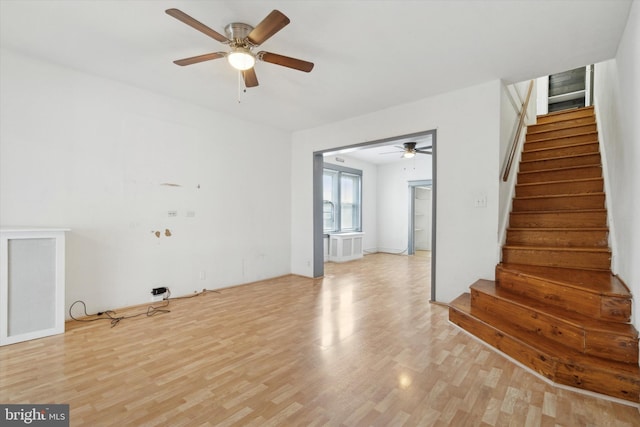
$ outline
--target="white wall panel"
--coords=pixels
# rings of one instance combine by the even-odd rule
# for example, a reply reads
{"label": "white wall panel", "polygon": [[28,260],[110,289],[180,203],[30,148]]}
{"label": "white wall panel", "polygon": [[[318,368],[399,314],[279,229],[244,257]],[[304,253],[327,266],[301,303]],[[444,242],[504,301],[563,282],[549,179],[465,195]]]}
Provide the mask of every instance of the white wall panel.
{"label": "white wall panel", "polygon": [[[152,287],[168,286],[175,296],[288,274],[290,270],[290,223],[291,207],[290,176],[290,134],[111,81],[78,72],[3,50],[0,59],[0,133],[0,220],[3,226],[21,225],[72,228],[67,238],[67,307],[78,298],[85,301],[90,312],[149,302]],[[169,218],[168,211],[175,211],[177,216]]]}

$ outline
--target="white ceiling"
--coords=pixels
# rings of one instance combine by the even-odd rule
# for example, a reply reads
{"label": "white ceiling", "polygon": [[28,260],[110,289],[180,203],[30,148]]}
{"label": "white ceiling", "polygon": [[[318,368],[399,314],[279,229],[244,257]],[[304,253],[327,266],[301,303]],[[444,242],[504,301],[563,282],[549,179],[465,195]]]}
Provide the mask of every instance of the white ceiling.
{"label": "white ceiling", "polygon": [[[0,46],[45,60],[204,106],[211,109],[290,131],[319,126],[498,78],[514,82],[613,58],[630,9],[631,0],[562,0],[344,1],[226,1],[44,0],[38,1],[0,0]],[[262,45],[259,49],[313,61],[316,68],[309,74],[261,62],[255,66],[260,85],[239,94],[237,76],[223,59],[184,67],[173,65],[172,60],[223,50],[225,46],[165,14],[164,9],[178,8],[221,33],[227,23],[239,21],[255,25],[273,9],[279,9],[291,19],[290,24]]]}
{"label": "white ceiling", "polygon": [[[403,144],[406,142],[415,142],[417,150],[430,151],[432,144],[432,134],[428,133],[418,136],[404,137],[400,137],[389,140],[375,142],[350,148],[324,153],[324,157],[332,157],[337,155],[339,157],[345,156],[376,165],[398,162],[407,162],[408,159],[403,159],[404,148]],[[416,154],[422,156],[427,154]]]}

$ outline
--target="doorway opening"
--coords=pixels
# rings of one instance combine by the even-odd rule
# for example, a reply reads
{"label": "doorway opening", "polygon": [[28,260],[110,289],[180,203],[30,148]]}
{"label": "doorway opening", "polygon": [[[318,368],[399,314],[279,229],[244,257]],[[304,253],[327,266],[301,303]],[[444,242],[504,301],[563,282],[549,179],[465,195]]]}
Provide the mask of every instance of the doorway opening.
{"label": "doorway opening", "polygon": [[431,224],[432,204],[432,180],[420,180],[418,181],[409,181],[409,194],[408,247],[407,251],[408,255],[413,255],[418,251],[431,251],[433,236]]}
{"label": "doorway opening", "polygon": [[[323,173],[324,159],[325,155],[343,154],[368,148],[391,146],[417,140],[429,140],[431,145],[431,178],[430,182],[431,202],[430,223],[431,258],[425,258],[426,262],[430,262],[431,266],[430,301],[436,301],[436,221],[437,187],[436,173],[437,157],[437,131],[435,129],[426,131],[409,134],[378,140],[317,151],[313,153],[313,277],[318,278],[324,276],[325,248],[324,222],[323,207]],[[364,177],[363,192],[370,191],[367,186],[366,177]],[[408,253],[411,246],[407,245],[406,249]],[[415,251],[415,238],[412,238],[414,247]],[[362,230],[366,235],[366,230]],[[377,227],[385,226],[382,224]]]}

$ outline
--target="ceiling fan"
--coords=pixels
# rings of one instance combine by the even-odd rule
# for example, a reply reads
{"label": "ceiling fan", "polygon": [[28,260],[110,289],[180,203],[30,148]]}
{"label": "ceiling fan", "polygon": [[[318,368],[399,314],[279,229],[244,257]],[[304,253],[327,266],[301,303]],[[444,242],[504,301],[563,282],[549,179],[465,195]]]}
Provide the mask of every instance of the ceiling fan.
{"label": "ceiling fan", "polygon": [[411,158],[418,154],[425,154],[432,155],[432,150],[431,152],[432,147],[431,145],[422,147],[416,147],[417,142],[406,142],[401,146],[394,146],[403,150],[401,151],[397,151],[382,153],[380,154],[386,154],[398,152],[402,152],[401,158]]}
{"label": "ceiling fan", "polygon": [[180,10],[172,8],[164,11],[169,15],[223,44],[229,45],[230,50],[226,52],[215,52],[173,61],[177,65],[183,66],[226,57],[230,65],[241,72],[246,87],[253,87],[258,86],[258,81],[254,67],[256,60],[262,61],[306,72],[310,72],[314,68],[314,63],[265,51],[253,52],[254,48],[262,44],[272,36],[291,22],[281,11],[274,10],[270,13],[255,27],[248,24],[235,22],[225,26],[225,36],[208,27]]}

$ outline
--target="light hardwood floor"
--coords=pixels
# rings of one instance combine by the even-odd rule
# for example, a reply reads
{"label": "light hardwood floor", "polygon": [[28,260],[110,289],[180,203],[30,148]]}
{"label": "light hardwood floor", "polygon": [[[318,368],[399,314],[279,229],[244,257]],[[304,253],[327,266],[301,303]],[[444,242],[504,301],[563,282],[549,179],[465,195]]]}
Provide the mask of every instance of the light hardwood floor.
{"label": "light hardwood floor", "polygon": [[88,323],[68,322],[66,334],[0,348],[0,403],[69,403],[71,410],[71,425],[264,426],[274,425],[385,426],[415,425],[430,426],[640,426],[640,417],[637,408],[555,388],[513,364],[448,323],[447,307],[429,304],[429,267],[427,257],[375,254],[346,264],[326,264],[326,278],[316,280],[289,276],[170,302],[171,313],[125,320],[112,329],[107,321]]}

